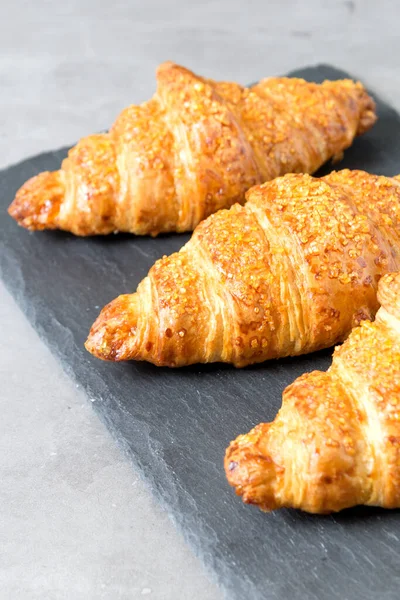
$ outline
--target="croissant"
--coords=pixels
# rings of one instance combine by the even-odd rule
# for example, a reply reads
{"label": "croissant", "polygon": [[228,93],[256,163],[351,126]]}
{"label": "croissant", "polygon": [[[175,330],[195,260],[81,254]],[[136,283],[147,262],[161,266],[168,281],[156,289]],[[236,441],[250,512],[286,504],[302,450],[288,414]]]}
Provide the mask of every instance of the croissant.
{"label": "croissant", "polygon": [[289,172],[315,172],[328,158],[337,157],[352,143],[355,136],[366,132],[375,122],[375,105],[361,84],[349,80],[327,81],[320,85],[295,78],[271,78],[249,88],[230,83],[207,80],[180,66],[167,62],[157,69],[157,92],[151,100],[139,106],[130,106],[123,111],[109,133],[85,137],[70,152],[59,171],[42,173],[26,182],[19,191],[8,212],[21,225],[31,230],[62,229],[80,235],[106,234],[117,231],[156,235],[161,232],[190,231],[203,219],[215,211],[244,201],[244,194],[251,186]]}
{"label": "croissant", "polygon": [[328,513],[361,504],[391,508],[400,507],[400,274],[387,274],[380,280],[378,297],[382,305],[374,323],[367,321],[352,331],[347,341],[335,350],[331,367],[327,372],[316,371],[301,376],[284,391],[282,407],[273,423],[260,423],[249,434],[240,436],[230,444],[225,457],[225,467],[228,480],[245,502],[257,505],[267,511],[283,507],[294,507],[313,513]]}
{"label": "croissant", "polygon": [[90,331],[85,347],[99,358],[117,361],[129,359],[146,360],[160,366],[182,366],[194,363],[223,361],[240,367],[274,358],[305,353],[331,346],[345,338],[356,323],[373,316],[378,308],[377,283],[382,274],[400,269],[400,180],[356,171],[343,170],[319,179],[306,175],[290,174],[253,188],[248,192],[245,207],[237,204],[229,210],[222,210],[200,223],[187,244],[179,251],[156,262],[135,293],[120,296],[103,309]]}

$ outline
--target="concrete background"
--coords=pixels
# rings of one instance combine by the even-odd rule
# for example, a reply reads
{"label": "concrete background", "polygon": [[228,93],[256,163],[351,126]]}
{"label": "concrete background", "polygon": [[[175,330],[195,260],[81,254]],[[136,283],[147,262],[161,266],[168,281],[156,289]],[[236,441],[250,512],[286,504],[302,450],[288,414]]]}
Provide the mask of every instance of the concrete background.
{"label": "concrete background", "polygon": [[[161,0],[131,1],[71,0],[67,2],[2,0],[0,24],[0,166],[6,166],[32,154],[74,142],[82,136],[108,127],[124,105],[145,101],[155,90],[154,71],[158,63],[170,58],[210,77],[248,82],[310,64],[327,61],[360,77],[400,110],[400,37],[398,32],[399,2],[387,0],[300,1],[232,0],[165,2]],[[133,598],[215,600],[222,596],[136,474],[114,446],[83,393],[71,383],[19,311],[4,287],[0,284],[0,508],[0,599],[126,600]]]}

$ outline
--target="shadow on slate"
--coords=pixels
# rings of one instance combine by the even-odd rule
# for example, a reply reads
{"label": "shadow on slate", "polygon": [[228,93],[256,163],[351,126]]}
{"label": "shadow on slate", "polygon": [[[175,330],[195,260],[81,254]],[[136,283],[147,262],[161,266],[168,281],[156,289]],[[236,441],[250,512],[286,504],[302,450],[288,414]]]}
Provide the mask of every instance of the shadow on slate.
{"label": "shadow on slate", "polygon": [[[82,239],[60,232],[29,233],[19,227],[4,213],[17,190],[27,179],[40,171],[57,169],[68,150],[64,149],[29,159],[0,173],[1,231],[0,261],[3,280],[41,337],[62,362],[64,368],[86,391],[95,409],[122,448],[140,471],[193,548],[226,591],[228,598],[300,600],[398,600],[400,584],[400,512],[358,508],[334,516],[318,517],[288,510],[267,514],[243,505],[226,482],[222,464],[225,449],[231,439],[260,422],[273,419],[280,406],[282,390],[303,372],[328,368],[331,351],[266,363],[260,366],[239,370],[223,365],[198,366],[177,370],[159,369],[148,364],[106,364],[90,356],[83,347],[88,330],[102,306],[121,293],[133,292],[156,259],[179,249],[189,239],[187,235],[164,236],[154,239],[122,235],[99,238]],[[400,172],[400,117],[389,105],[377,99],[379,120],[371,131],[355,141],[338,168],[361,168],[378,174],[393,175]],[[313,81],[350,77],[346,73],[323,65],[291,73]]]}

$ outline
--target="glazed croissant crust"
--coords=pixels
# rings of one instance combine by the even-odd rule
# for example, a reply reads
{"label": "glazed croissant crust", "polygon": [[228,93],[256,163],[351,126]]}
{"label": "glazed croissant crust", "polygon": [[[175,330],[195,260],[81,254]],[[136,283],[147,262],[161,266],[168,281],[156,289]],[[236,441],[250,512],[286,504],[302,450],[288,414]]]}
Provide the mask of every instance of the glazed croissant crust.
{"label": "glazed croissant crust", "polygon": [[400,274],[385,276],[380,280],[378,298],[382,305],[374,323],[367,321],[352,331],[347,341],[335,350],[332,365],[326,373],[317,371],[303,375],[285,390],[281,409],[273,423],[260,423],[250,433],[240,436],[230,444],[225,456],[225,467],[228,480],[245,502],[255,504],[265,511],[283,507],[295,507],[314,513],[326,513],[361,504],[391,508],[400,507]]}
{"label": "glazed croissant crust", "polygon": [[340,157],[343,150],[350,146],[355,136],[366,132],[376,120],[374,103],[361,84],[349,80],[327,81],[320,85],[295,78],[269,78],[250,88],[244,88],[237,84],[207,80],[175,64],[166,62],[157,69],[157,92],[151,100],[139,106],[130,106],[121,113],[109,133],[90,136],[81,140],[70,152],[59,171],[42,173],[26,182],[9,208],[9,214],[27,229],[63,229],[78,235],[106,234],[116,231],[156,235],[161,232],[193,230],[198,223],[213,212],[244,200],[244,194],[251,186],[289,172],[313,172],[331,157]]}
{"label": "glazed croissant crust", "polygon": [[273,358],[310,352],[343,341],[355,324],[374,315],[377,309],[377,282],[384,273],[400,270],[400,183],[398,179],[371,175],[361,171],[342,170],[319,179],[307,175],[291,174],[253,188],[248,192],[245,207],[238,204],[228,210],[222,210],[200,223],[189,242],[178,252],[157,261],[134,294],[120,296],[103,309],[90,332],[85,347],[99,358],[116,361],[131,359],[149,361],[157,365],[182,366],[200,362],[229,362],[239,367]]}

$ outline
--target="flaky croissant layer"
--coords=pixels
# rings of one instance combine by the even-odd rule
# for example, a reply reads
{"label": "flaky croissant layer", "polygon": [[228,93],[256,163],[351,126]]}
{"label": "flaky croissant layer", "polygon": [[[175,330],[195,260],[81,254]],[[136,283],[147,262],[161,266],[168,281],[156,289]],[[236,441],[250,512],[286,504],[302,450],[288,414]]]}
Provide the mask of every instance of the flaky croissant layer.
{"label": "flaky croissant layer", "polygon": [[250,88],[244,88],[237,84],[207,80],[175,64],[166,62],[157,69],[157,92],[151,100],[139,106],[130,106],[121,113],[109,133],[85,137],[70,152],[59,171],[42,173],[26,182],[9,208],[9,213],[21,225],[31,230],[62,229],[78,235],[107,234],[114,231],[156,235],[161,232],[193,230],[200,221],[217,210],[244,201],[244,194],[252,186],[288,172],[313,172],[331,157],[338,157],[351,144],[355,136],[366,132],[376,120],[374,103],[361,84],[348,80],[325,82],[321,85],[294,78],[269,78]]}
{"label": "flaky croissant layer", "polygon": [[379,284],[379,299],[382,305],[374,323],[367,321],[352,331],[347,341],[335,350],[332,365],[326,373],[317,371],[301,376],[284,391],[282,406],[274,422],[260,424],[247,434],[240,436],[230,444],[225,456],[225,467],[228,480],[245,502],[258,505],[261,509],[270,510],[282,507],[292,507],[315,513],[328,513],[361,504],[393,508],[400,507],[400,274],[383,276]]}
{"label": "flaky croissant layer", "polygon": [[180,366],[201,362],[229,362],[239,367],[273,358],[310,352],[343,341],[355,324],[374,315],[378,307],[377,286],[379,278],[386,273],[400,269],[400,183],[398,179],[371,175],[361,171],[343,170],[319,179],[306,175],[287,175],[251,189],[244,207],[239,205],[212,215],[198,226],[191,239],[180,251],[156,262],[135,293],[118,297],[103,310],[91,330],[85,347],[97,357],[108,360],[146,360],[160,366]]}

